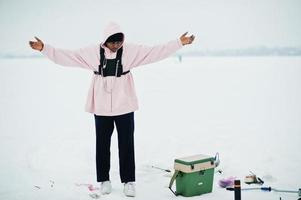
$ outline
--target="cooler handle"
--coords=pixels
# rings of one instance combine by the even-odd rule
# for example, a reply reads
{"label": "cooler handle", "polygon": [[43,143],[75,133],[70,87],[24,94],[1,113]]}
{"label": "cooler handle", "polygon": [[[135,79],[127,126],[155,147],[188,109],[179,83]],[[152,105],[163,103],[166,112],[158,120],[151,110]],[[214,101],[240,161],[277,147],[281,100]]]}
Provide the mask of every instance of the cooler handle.
{"label": "cooler handle", "polygon": [[215,167],[218,167],[220,163],[219,153],[217,152],[214,158],[214,163]]}
{"label": "cooler handle", "polygon": [[172,189],[172,186],[175,180],[179,173],[178,169],[177,171],[176,169],[171,179],[169,184],[169,188],[171,191],[175,196],[178,196],[178,193]]}

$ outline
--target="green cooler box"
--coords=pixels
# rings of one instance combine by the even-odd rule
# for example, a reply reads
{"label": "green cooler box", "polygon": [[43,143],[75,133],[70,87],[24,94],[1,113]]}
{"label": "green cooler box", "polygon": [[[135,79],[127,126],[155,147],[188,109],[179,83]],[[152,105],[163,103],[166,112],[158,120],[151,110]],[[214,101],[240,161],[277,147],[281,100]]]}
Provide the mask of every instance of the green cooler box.
{"label": "green cooler box", "polygon": [[[174,166],[175,172],[170,182],[169,187],[172,192],[176,195],[180,195],[188,197],[199,195],[212,192],[214,174],[214,170],[216,165],[216,158],[209,156],[200,154],[198,155],[175,159]],[[172,186],[175,179],[176,183],[176,190],[175,193],[172,189]]]}

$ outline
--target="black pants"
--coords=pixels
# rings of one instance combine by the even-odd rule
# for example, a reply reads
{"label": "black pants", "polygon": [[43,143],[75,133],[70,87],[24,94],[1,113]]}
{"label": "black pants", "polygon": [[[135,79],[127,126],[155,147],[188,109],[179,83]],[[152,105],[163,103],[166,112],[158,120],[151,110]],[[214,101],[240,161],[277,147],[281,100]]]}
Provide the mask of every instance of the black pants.
{"label": "black pants", "polygon": [[110,152],[111,138],[114,128],[114,121],[116,126],[118,134],[119,161],[119,168],[121,181],[122,183],[131,182],[135,182],[135,169],[134,146],[134,113],[132,112],[127,114],[116,116],[99,116],[95,115],[96,137],[96,158],[97,180],[99,182],[101,182],[110,180],[109,174],[110,168]]}

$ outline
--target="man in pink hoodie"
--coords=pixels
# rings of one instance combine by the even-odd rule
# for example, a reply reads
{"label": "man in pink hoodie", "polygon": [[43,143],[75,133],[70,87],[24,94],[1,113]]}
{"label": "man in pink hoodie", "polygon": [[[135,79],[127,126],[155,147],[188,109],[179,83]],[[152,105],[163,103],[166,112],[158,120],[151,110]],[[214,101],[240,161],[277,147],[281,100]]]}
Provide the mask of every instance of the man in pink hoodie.
{"label": "man in pink hoodie", "polygon": [[107,194],[111,193],[111,184],[109,176],[110,164],[110,148],[111,138],[114,128],[114,122],[117,129],[118,135],[118,139],[120,174],[121,182],[124,183],[124,192],[126,196],[135,196],[135,170],[134,147],[134,113],[138,108],[138,104],[131,70],[135,67],[159,61],[170,56],[183,46],[192,43],[195,35],[187,36],[187,32],[179,38],[162,45],[152,46],[152,47],[141,45],[125,43],[125,37],[119,26],[115,23],[111,23],[105,28],[104,35],[104,39],[101,44],[85,47],[74,51],[56,48],[44,43],[36,37],[36,41],[30,41],[29,43],[32,49],[40,51],[47,57],[54,62],[60,65],[86,68],[94,73],[88,95],[86,106],[86,111],[94,114],[96,130],[96,159],[97,181],[101,183],[101,194]]}

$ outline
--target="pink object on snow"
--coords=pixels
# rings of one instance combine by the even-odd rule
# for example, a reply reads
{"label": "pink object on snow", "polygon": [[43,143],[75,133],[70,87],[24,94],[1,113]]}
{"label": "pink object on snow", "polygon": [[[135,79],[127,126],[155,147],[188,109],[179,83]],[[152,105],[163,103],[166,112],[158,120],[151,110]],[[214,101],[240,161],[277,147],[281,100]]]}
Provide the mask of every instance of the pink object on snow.
{"label": "pink object on snow", "polygon": [[230,177],[226,178],[219,180],[218,185],[223,188],[230,187],[234,185],[234,180],[237,178],[235,177]]}
{"label": "pink object on snow", "polygon": [[88,190],[92,192],[100,189],[98,187],[94,187],[93,184],[80,184],[76,183],[75,185],[81,187],[79,186],[84,186],[88,188]]}

